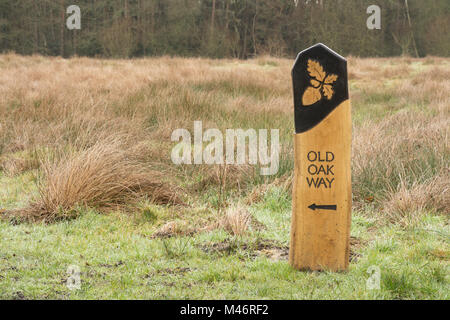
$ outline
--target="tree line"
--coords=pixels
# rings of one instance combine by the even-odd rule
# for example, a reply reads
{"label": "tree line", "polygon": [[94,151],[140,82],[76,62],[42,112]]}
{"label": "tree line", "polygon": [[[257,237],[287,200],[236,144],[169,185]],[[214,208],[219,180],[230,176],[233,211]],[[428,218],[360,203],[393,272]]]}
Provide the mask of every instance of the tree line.
{"label": "tree line", "polygon": [[[74,55],[123,58],[158,55],[165,55],[249,58],[256,55],[267,54],[278,56],[292,56],[301,50],[317,42],[322,42],[344,55],[369,56],[391,56],[400,55],[423,56],[427,55],[450,56],[450,0],[423,1],[419,0],[77,0],[0,0],[0,52],[14,51],[21,54],[37,54],[69,57]],[[78,5],[81,10],[81,30],[69,30],[65,24],[69,16],[66,8],[71,5]],[[366,9],[371,5],[378,5],[381,9],[381,28],[370,30],[366,23],[369,16]]]}

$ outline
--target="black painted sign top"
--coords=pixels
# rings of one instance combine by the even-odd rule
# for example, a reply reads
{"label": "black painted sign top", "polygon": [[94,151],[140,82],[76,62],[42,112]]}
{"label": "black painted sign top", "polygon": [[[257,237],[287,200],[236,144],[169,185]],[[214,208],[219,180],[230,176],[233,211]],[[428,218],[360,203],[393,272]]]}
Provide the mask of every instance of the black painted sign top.
{"label": "black painted sign top", "polygon": [[295,119],[295,125],[296,133],[306,132],[318,124],[328,116],[336,107],[349,98],[348,89],[347,60],[324,45],[319,43],[299,53],[295,62],[292,72],[294,95]]}

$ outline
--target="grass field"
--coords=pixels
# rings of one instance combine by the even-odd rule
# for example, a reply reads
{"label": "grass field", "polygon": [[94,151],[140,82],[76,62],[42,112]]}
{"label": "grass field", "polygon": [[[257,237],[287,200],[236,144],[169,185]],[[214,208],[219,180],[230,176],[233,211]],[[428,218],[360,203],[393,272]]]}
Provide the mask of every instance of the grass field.
{"label": "grass field", "polygon": [[[434,58],[349,59],[350,92],[353,110],[353,207],[350,268],[347,273],[301,272],[292,269],[287,262],[291,213],[291,184],[293,173],[293,104],[290,74],[292,60],[262,57],[247,61],[169,58],[126,60],[66,59],[4,54],[0,59],[0,299],[126,299],[449,299],[449,270],[450,156],[449,139],[450,117],[450,59]],[[171,133],[178,128],[192,129],[195,120],[202,120],[204,128],[280,129],[281,154],[279,171],[275,176],[262,177],[258,167],[248,165],[174,165],[171,160]],[[80,267],[81,289],[71,291],[66,285],[71,264]],[[366,284],[373,266],[380,269],[380,289],[369,289]]]}

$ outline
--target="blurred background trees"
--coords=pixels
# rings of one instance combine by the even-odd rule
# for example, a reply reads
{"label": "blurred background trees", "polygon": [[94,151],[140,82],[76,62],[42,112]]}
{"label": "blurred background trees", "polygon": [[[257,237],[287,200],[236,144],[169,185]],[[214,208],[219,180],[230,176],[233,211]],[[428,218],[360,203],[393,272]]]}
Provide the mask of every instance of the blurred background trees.
{"label": "blurred background trees", "polygon": [[[269,54],[279,56],[293,56],[299,51],[317,42],[322,42],[345,55],[349,54],[359,56],[429,55],[450,56],[450,0],[423,1],[419,0],[78,0],[0,0],[0,52],[13,51],[23,54],[61,55],[67,57],[74,55],[112,57],[130,57],[156,55],[207,56],[217,58],[227,57],[246,58],[261,54]],[[368,15],[365,10],[372,4],[380,5],[382,14],[381,30],[369,30],[366,26]],[[74,4],[81,8],[81,30],[70,30],[66,27],[67,7]]]}

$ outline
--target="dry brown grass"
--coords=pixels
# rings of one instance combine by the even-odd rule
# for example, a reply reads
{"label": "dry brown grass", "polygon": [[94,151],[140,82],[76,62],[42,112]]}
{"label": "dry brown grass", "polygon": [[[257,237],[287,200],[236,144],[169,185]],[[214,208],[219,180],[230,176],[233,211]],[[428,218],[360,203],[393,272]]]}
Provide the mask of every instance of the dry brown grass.
{"label": "dry brown grass", "polygon": [[389,194],[385,205],[384,216],[390,223],[397,223],[404,226],[414,225],[422,215],[429,213],[431,211],[440,211],[449,214],[450,204],[450,186],[449,182],[450,176],[448,172],[428,182],[420,184],[415,183],[409,188],[402,182],[398,189]]}
{"label": "dry brown grass", "polygon": [[12,177],[14,176],[30,170],[36,169],[39,167],[39,163],[37,153],[31,153],[33,154],[19,155],[8,155],[0,158],[0,170],[7,176]]}
{"label": "dry brown grass", "polygon": [[[241,192],[253,203],[261,200],[260,194],[275,181],[258,179],[256,170],[248,166],[214,166],[176,167],[170,162],[171,132],[178,128],[192,129],[193,121],[202,120],[205,128],[279,128],[282,146],[280,184],[288,185],[292,170],[292,142],[293,120],[292,93],[290,74],[292,60],[263,57],[248,61],[171,58],[167,57],[125,60],[106,60],[82,58],[64,59],[35,56],[29,57],[8,54],[0,56],[0,164],[2,173],[11,176],[36,168],[44,180],[33,212],[53,216],[69,212],[77,205],[102,207],[133,201],[136,197],[170,191],[167,197],[173,196],[170,188],[158,188],[162,180],[185,185],[194,199],[212,188],[219,193],[223,203],[227,205],[230,190]],[[450,108],[450,59],[432,57],[424,59],[401,58],[365,59],[350,57],[348,63],[354,123],[353,166],[354,205],[363,205],[368,197],[373,197],[378,210],[388,217],[402,219],[398,212],[411,211],[449,213],[448,201],[436,201],[448,187]],[[39,164],[28,156],[36,151],[49,159]],[[433,178],[439,180],[440,189],[428,187]],[[109,139],[122,141],[119,143],[104,143]]]}
{"label": "dry brown grass", "polygon": [[234,188],[240,191],[244,186],[245,178],[252,175],[255,169],[250,165],[246,164],[242,165],[230,165],[224,164],[222,165],[218,165],[204,166],[199,169],[200,174],[202,178],[198,183],[194,186],[195,190],[201,191],[211,187],[218,186],[220,190],[224,192],[230,189]]}
{"label": "dry brown grass", "polygon": [[240,205],[236,205],[229,207],[226,211],[224,215],[220,220],[219,225],[227,231],[233,235],[237,236],[241,236],[245,234],[249,229],[251,225],[252,221],[252,217],[250,213],[246,209],[246,208]]}
{"label": "dry brown grass", "polygon": [[355,205],[359,206],[369,199],[377,204],[380,220],[408,225],[413,224],[423,215],[432,212],[450,214],[448,195],[450,183],[449,169],[450,165],[450,98],[447,93],[450,89],[450,66],[447,59],[434,58],[425,60],[417,59],[350,59],[350,67],[356,78],[355,87],[352,92],[354,109],[357,115],[373,114],[374,117],[366,119],[354,126],[353,147],[353,159],[352,163]]}

